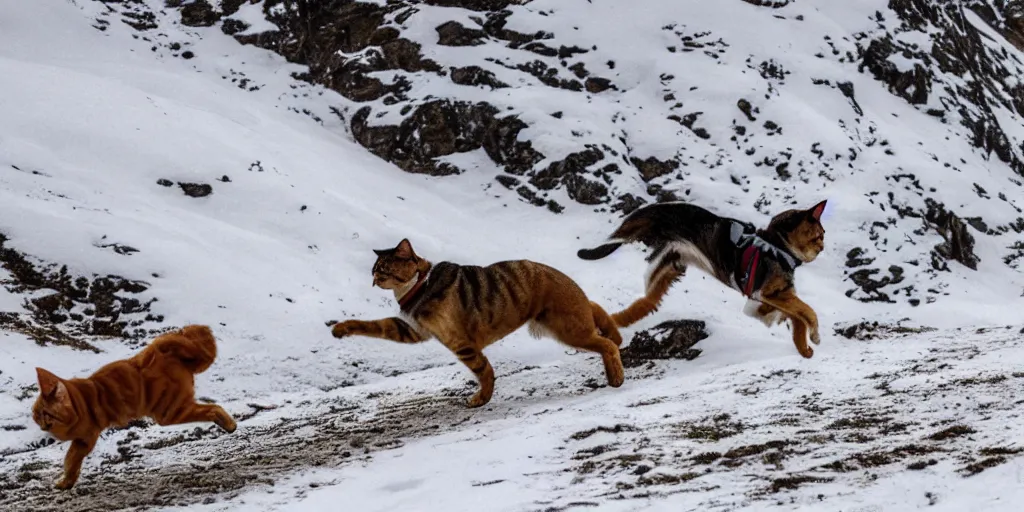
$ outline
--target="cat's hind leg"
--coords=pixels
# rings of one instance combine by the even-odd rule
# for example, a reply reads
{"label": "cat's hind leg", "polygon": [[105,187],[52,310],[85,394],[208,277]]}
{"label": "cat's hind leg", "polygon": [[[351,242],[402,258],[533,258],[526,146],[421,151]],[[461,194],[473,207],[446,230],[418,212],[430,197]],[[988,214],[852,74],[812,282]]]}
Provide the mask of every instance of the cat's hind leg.
{"label": "cat's hind leg", "polygon": [[154,417],[157,423],[161,426],[182,424],[196,422],[211,422],[216,424],[225,431],[229,433],[233,433],[237,426],[235,421],[220,405],[208,404],[189,403],[184,405],[177,410],[172,412],[168,412]]}
{"label": "cat's hind leg", "polygon": [[460,361],[468,368],[472,371],[477,378],[480,388],[476,394],[468,400],[468,407],[473,408],[483,406],[489,402],[493,394],[495,378],[493,369],[487,358],[483,355],[481,350],[469,343],[459,345],[453,351]]}

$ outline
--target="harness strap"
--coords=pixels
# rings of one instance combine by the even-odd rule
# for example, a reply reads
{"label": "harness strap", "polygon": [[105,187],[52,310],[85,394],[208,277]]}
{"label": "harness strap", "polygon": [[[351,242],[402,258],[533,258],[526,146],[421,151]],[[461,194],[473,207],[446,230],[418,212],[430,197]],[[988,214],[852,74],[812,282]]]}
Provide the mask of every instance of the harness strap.
{"label": "harness strap", "polygon": [[797,268],[801,263],[787,251],[769,242],[758,236],[756,228],[752,225],[734,221],[730,233],[732,242],[742,251],[738,268],[735,271],[736,285],[743,294],[748,297],[752,296],[759,288],[764,276],[760,274],[763,263],[762,259],[767,258],[775,261],[791,270]]}
{"label": "harness strap", "polygon": [[742,288],[742,293],[746,296],[751,297],[755,291],[755,285],[757,281],[757,274],[759,267],[761,256],[761,250],[753,245],[749,245],[744,251],[741,260],[741,268],[744,272],[739,284]]}

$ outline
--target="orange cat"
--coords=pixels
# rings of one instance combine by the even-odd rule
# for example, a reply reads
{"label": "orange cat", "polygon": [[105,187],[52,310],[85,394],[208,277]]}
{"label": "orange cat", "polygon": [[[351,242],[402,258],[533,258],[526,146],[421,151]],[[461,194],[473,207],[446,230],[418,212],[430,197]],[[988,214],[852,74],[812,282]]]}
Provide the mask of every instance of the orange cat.
{"label": "orange cat", "polygon": [[88,378],[62,379],[41,368],[36,368],[40,393],[33,407],[33,419],[43,431],[62,441],[73,441],[65,458],[63,478],[55,485],[59,489],[70,489],[77,481],[84,458],[92,451],[101,432],[109,427],[126,425],[132,420],[149,416],[162,426],[203,421],[213,422],[231,434],[237,428],[234,420],[221,406],[196,403],[194,397],[193,376],[208,369],[216,357],[216,341],[209,327],[201,325],[189,325],[178,330],[161,335],[134,357],[105,365]]}

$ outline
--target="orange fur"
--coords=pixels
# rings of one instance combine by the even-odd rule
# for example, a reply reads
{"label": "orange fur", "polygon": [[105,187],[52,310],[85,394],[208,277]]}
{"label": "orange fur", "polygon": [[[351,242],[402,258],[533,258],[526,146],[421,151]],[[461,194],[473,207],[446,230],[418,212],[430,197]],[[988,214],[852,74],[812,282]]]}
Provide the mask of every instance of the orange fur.
{"label": "orange fur", "polygon": [[798,351],[804,358],[812,358],[814,351],[807,343],[809,333],[810,341],[816,344],[820,343],[818,319],[815,311],[798,297],[794,287],[783,278],[772,276],[762,288],[761,302],[769,307],[780,311],[791,320],[793,340]]}
{"label": "orange fur", "polygon": [[[376,251],[378,258],[372,270],[374,285],[392,291],[401,304],[408,294],[419,296],[401,308],[405,316],[371,321],[349,320],[335,324],[331,333],[338,338],[354,335],[377,337],[403,343],[416,343],[435,337],[457,356],[464,365],[475,374],[481,387],[469,401],[469,407],[479,407],[489,402],[494,390],[494,371],[482,350],[528,323],[534,336],[547,335],[575,348],[601,354],[609,386],[618,387],[624,382],[624,373],[618,348],[622,340],[615,324],[602,308],[589,300],[583,291],[571,278],[549,266],[526,260],[499,262],[486,267],[467,266],[444,262],[435,265],[415,254],[408,240],[403,240],[395,249]],[[418,287],[419,275],[430,277]]]}
{"label": "orange fur", "polygon": [[666,268],[658,269],[651,278],[648,292],[625,309],[612,315],[613,322],[620,327],[626,327],[635,323],[658,310],[664,297],[674,283],[682,277],[683,273],[668,265]]}
{"label": "orange fur", "polygon": [[133,420],[149,416],[162,426],[202,421],[213,422],[229,433],[237,428],[234,420],[221,406],[195,403],[193,375],[208,369],[216,357],[216,341],[210,329],[202,325],[189,325],[179,330],[162,335],[133,357],[107,364],[87,378],[62,379],[42,368],[37,368],[40,393],[32,409],[33,419],[42,429],[60,441],[72,441],[65,460],[63,477],[55,487],[68,490],[78,481],[83,460],[92,450],[101,432],[110,427],[123,427]]}

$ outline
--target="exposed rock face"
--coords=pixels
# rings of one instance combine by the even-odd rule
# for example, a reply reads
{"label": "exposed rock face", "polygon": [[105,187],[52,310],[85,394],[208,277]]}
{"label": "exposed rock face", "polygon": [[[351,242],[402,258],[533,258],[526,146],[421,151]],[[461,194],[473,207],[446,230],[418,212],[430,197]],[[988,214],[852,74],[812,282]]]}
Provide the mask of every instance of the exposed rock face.
{"label": "exposed rock face", "polygon": [[675,320],[662,323],[652,328],[637,332],[628,346],[621,350],[621,357],[625,367],[636,367],[655,359],[681,359],[692,360],[699,356],[702,351],[691,347],[709,336],[706,330],[705,322],[696,320]]}
{"label": "exposed rock face", "polygon": [[196,0],[186,4],[181,7],[181,21],[183,25],[198,27],[205,27],[214,25],[221,18],[221,13],[217,12],[206,0]]}
{"label": "exposed rock face", "polygon": [[[1019,47],[1023,37],[1021,3],[978,0],[963,2],[940,2],[932,0],[890,0],[889,6],[898,16],[898,20],[888,23],[887,28],[860,50],[860,69],[866,69],[877,79],[887,84],[891,92],[916,105],[937,105],[926,110],[936,117],[952,117],[969,130],[969,139],[974,146],[994,154],[1019,174],[1024,175],[1024,164],[1018,151],[1014,151],[994,110],[1001,107],[1024,116],[1024,85],[1018,81],[1006,81],[1006,77],[1024,70],[1023,65],[986,43],[986,37],[970,18],[972,13]],[[932,44],[930,49],[905,41],[907,34],[931,33]],[[900,70],[891,59],[894,55],[914,62],[912,69]]]}
{"label": "exposed rock face", "polygon": [[[25,300],[23,307],[29,312],[0,311],[0,328],[20,332],[42,345],[52,344],[99,352],[97,348],[82,338],[97,336],[115,337],[127,340],[138,340],[155,332],[142,327],[148,322],[162,322],[163,318],[149,313],[156,299],[139,300],[150,286],[145,282],[129,280],[118,276],[78,276],[71,274],[66,266],[34,262],[34,258],[7,246],[8,238],[0,233],[0,266],[10,274],[9,278],[0,282],[10,293],[22,295],[36,295],[43,290],[51,293]],[[127,249],[115,250],[122,254],[128,254]],[[128,247],[133,253],[138,250]]]}
{"label": "exposed rock face", "polygon": [[446,175],[460,173],[458,168],[443,162],[439,163],[434,159],[458,152],[465,152],[483,148],[494,161],[505,165],[509,172],[520,174],[542,158],[529,144],[517,141],[518,132],[526,125],[513,117],[496,119],[497,109],[485,103],[473,104],[438,100],[423,105],[417,109],[398,126],[370,126],[367,122],[372,108],[363,106],[353,117],[351,123],[353,134],[357,141],[375,154],[410,172],[434,175]]}
{"label": "exposed rock face", "polygon": [[[530,0],[390,0],[381,3],[350,0],[268,0],[259,5],[276,29],[254,34],[245,23],[228,18],[243,0],[224,2],[168,2],[187,25],[216,26],[240,42],[265,48],[308,68],[294,78],[334,90],[347,101],[333,109],[360,145],[409,172],[443,176],[465,172],[455,155],[475,151],[491,161],[496,181],[528,203],[561,213],[571,202],[593,210],[627,213],[649,202],[684,199],[727,210],[749,207],[766,216],[806,201],[837,180],[886,180],[877,189],[860,191],[878,211],[862,224],[856,255],[847,257],[847,296],[862,301],[926,303],[945,295],[943,277],[958,266],[976,270],[975,237],[1020,235],[1024,220],[982,218],[978,210],[947,193],[950,172],[964,177],[990,162],[1024,177],[1024,142],[1016,128],[1024,113],[1024,62],[1011,50],[1024,44],[1024,0],[889,0],[887,9],[873,10],[835,32],[804,17],[809,6],[789,0],[742,0],[733,6],[767,23],[806,28],[823,38],[800,49],[837,70],[836,76],[815,76],[819,67],[802,65],[770,49],[753,48],[718,27],[712,17],[681,23],[686,13],[666,3],[666,20],[645,21],[666,45],[639,66],[607,46],[627,34],[586,30],[590,14],[610,15],[598,5],[552,10],[524,7]],[[975,149],[970,161],[941,151],[943,140],[892,141],[895,112],[886,111],[859,74],[870,78],[950,140],[962,139]],[[827,138],[806,132],[791,115],[793,92],[809,83],[821,93],[812,103],[838,102],[821,128],[835,131]],[[723,91],[732,79],[745,85],[727,97],[679,69],[723,70]],[[1024,210],[998,188],[1006,184],[986,181],[977,186],[981,200],[1001,201],[1024,216]],[[160,17],[134,6],[124,21],[151,32]],[[1007,240],[1003,261],[1013,268],[1021,262],[1022,244]],[[706,204],[710,189],[719,197],[729,196],[728,206]],[[246,77],[238,85],[252,90]]]}
{"label": "exposed rock face", "polygon": [[[488,156],[508,174],[528,177],[527,181],[504,179],[501,184],[516,188],[525,200],[560,212],[562,206],[540,197],[546,192],[565,187],[573,200],[593,206],[611,201],[607,186],[582,176],[593,170],[583,164],[594,159],[573,154],[540,170],[533,167],[546,157],[517,136],[527,125],[515,115],[506,115],[492,105],[448,99],[414,100],[408,96],[411,80],[400,74],[388,83],[373,75],[378,72],[429,73],[448,77],[454,84],[500,90],[509,86],[493,72],[477,65],[446,68],[423,56],[420,44],[405,38],[392,22],[400,23],[416,13],[415,2],[393,1],[382,5],[341,0],[319,2],[270,0],[263,5],[267,18],[282,30],[259,34],[234,36],[241,42],[269,49],[296,63],[308,65],[310,71],[299,78],[330,87],[356,103],[381,102],[386,105],[408,104],[402,108],[403,120],[397,124],[383,125],[371,122],[378,108],[370,105],[357,109],[348,121],[357,141],[370,151],[408,171],[439,176],[461,173],[454,165],[436,160],[440,157],[483,148]],[[426,4],[470,9],[481,13],[474,28],[454,20],[437,25],[438,44],[446,46],[477,46],[495,40],[514,50],[547,57],[567,59],[589,51],[580,47],[549,46],[541,42],[553,35],[542,32],[528,34],[508,29],[509,6],[528,3],[524,1],[489,0],[481,1],[436,0]],[[580,63],[573,70],[583,81],[560,75],[558,70],[541,60],[523,64],[493,63],[532,76],[553,87],[598,93],[616,88],[610,79],[590,74]],[[223,30],[234,35],[244,29],[233,22]]]}
{"label": "exposed rock face", "polygon": [[183,183],[179,182],[178,185],[182,189],[186,196],[197,198],[205,197],[213,193],[213,189],[211,185],[207,184],[193,183]]}

